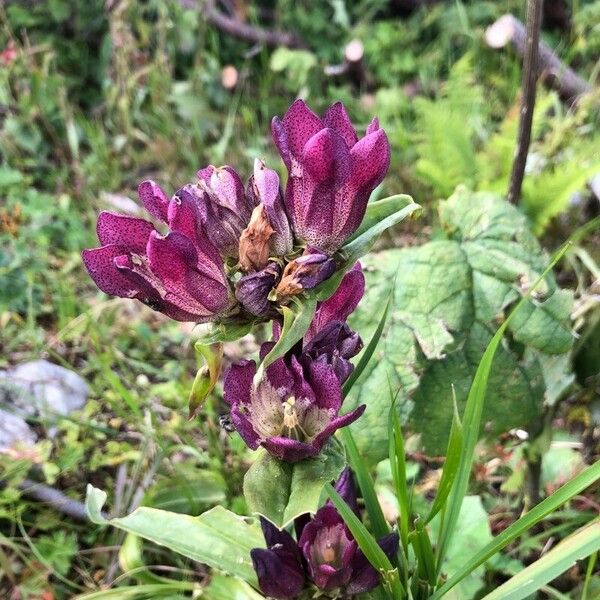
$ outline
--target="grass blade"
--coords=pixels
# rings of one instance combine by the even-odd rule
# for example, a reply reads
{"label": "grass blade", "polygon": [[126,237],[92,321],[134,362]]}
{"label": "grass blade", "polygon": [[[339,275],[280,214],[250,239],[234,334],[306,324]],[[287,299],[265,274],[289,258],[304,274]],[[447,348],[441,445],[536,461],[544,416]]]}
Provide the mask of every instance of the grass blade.
{"label": "grass blade", "polygon": [[394,401],[392,404],[389,415],[389,425],[388,434],[390,463],[393,483],[400,510],[399,523],[400,537],[404,556],[408,558],[408,534],[410,510],[410,504],[407,486],[405,454],[403,436],[402,431]]}
{"label": "grass blade", "polygon": [[370,361],[378,344],[384,329],[393,297],[393,288],[388,298],[384,311],[376,329],[367,345],[362,353],[359,361],[348,379],[343,386],[343,394],[345,398]]}
{"label": "grass blade", "polygon": [[349,529],[361,550],[374,568],[380,572],[383,579],[383,585],[391,592],[393,600],[401,600],[406,595],[399,578],[398,571],[391,563],[389,559],[375,539],[369,532],[357,516],[333,487],[331,484],[326,484],[325,489],[328,496]]}
{"label": "grass blade", "polygon": [[462,502],[467,491],[475,450],[479,435],[483,407],[487,390],[487,385],[495,353],[512,318],[529,298],[532,293],[570,247],[568,242],[556,253],[548,266],[526,294],[517,304],[499,328],[488,345],[480,361],[469,392],[463,416],[464,441],[460,458],[460,463],[454,484],[450,493],[445,518],[444,528],[440,534],[440,539],[438,548],[437,567],[439,573],[448,547],[458,520]]}
{"label": "grass blade", "polygon": [[492,592],[485,596],[483,600],[500,600],[504,599],[519,600],[526,598],[575,564],[575,562],[593,554],[600,549],[600,520],[596,520],[568,537],[542,557],[521,571]]}
{"label": "grass blade", "polygon": [[353,437],[349,428],[346,427],[341,430],[341,436],[345,445],[350,465],[355,475],[365,503],[366,508],[374,535],[378,539],[389,533],[389,528],[384,516],[375,491],[373,480],[369,472],[367,467],[361,457]]}
{"label": "grass blade", "polygon": [[467,562],[445,583],[434,593],[430,600],[437,600],[465,578],[470,573],[521,535],[576,495],[600,479],[600,461],[587,468],[533,508],[496,537]]}
{"label": "grass blade", "polygon": [[463,429],[458,414],[458,410],[455,397],[454,400],[454,414],[442,474],[435,499],[425,520],[425,524],[429,523],[440,511],[445,505],[448,497],[450,493],[458,471],[463,444]]}

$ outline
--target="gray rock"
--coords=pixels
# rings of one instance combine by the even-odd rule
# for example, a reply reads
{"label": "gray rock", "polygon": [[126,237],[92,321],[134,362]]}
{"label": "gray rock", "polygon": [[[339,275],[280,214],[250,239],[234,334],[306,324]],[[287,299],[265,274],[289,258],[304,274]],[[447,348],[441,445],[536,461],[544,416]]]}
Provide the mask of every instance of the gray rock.
{"label": "gray rock", "polygon": [[[64,416],[83,407],[89,394],[89,388],[85,380],[74,372],[45,360],[36,360],[19,365],[12,369],[0,372],[0,406],[6,409],[0,417],[0,438],[7,433],[9,427],[16,427],[14,419],[10,421],[4,417],[4,412],[20,420],[27,426],[23,418],[36,417],[52,421],[58,416]],[[54,433],[52,428],[47,429],[50,436]],[[23,441],[32,438],[24,434]],[[31,437],[35,435],[28,428]]]}
{"label": "gray rock", "polygon": [[0,409],[0,452],[18,444],[29,446],[33,445],[36,440],[36,436],[22,417],[4,410]]}

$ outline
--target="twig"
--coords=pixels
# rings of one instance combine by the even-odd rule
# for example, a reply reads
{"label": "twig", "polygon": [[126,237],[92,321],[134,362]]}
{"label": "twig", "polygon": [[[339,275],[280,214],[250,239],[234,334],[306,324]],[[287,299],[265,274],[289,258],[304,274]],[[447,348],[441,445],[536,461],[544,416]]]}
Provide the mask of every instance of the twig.
{"label": "twig", "polygon": [[241,21],[234,17],[227,16],[215,8],[213,0],[208,0],[203,4],[202,12],[206,21],[226,33],[238,38],[255,43],[260,43],[269,46],[285,46],[291,48],[305,48],[306,46],[300,38],[292,33],[255,27]]}
{"label": "twig", "polygon": [[538,74],[539,41],[543,0],[527,0],[526,36],[523,67],[521,108],[517,144],[509,184],[507,198],[510,203],[516,204],[520,196],[530,141],[533,115],[536,93],[536,86]]}
{"label": "twig", "polygon": [[[581,96],[592,91],[592,86],[580,77],[570,68],[562,63],[553,50],[540,40],[539,45],[539,53],[538,72],[546,86],[556,90],[563,101],[573,105]],[[526,29],[522,22],[510,14],[506,14],[493,23],[486,31],[485,36],[486,43],[491,47],[497,49],[502,48],[510,43],[522,58],[525,52],[527,36]]]}
{"label": "twig", "polygon": [[364,63],[364,46],[361,40],[357,39],[353,39],[344,47],[344,62],[336,65],[328,65],[324,67],[324,72],[326,76],[337,77],[346,76],[358,88],[373,89],[373,79],[367,70]]}
{"label": "twig", "polygon": [[[28,497],[47,504],[59,512],[77,520],[86,521],[88,520],[86,509],[84,504],[68,497],[58,490],[50,486],[26,479],[19,486],[23,494]],[[104,513],[102,513],[105,518],[108,516]]]}

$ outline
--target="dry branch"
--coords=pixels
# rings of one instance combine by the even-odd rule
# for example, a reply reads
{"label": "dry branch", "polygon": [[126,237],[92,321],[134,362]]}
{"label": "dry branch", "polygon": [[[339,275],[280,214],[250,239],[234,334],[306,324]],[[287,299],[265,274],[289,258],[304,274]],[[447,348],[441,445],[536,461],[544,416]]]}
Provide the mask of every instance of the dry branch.
{"label": "dry branch", "polygon": [[[572,104],[581,96],[591,91],[592,87],[569,67],[563,64],[553,51],[541,40],[538,45],[539,56],[537,73],[548,87],[556,90],[563,101]],[[498,49],[510,44],[514,47],[519,56],[524,57],[527,37],[525,25],[511,14],[506,14],[493,23],[486,31],[485,38],[487,43],[490,47]]]}
{"label": "dry branch", "polygon": [[539,71],[539,43],[540,37],[543,0],[527,0],[527,24],[523,42],[523,68],[521,106],[517,143],[509,184],[507,196],[508,201],[514,204],[518,202],[520,196],[530,142],[533,116],[536,94],[536,88]]}
{"label": "dry branch", "polygon": [[268,46],[285,46],[291,48],[302,48],[306,47],[304,43],[299,37],[292,33],[275,30],[270,30],[253,26],[246,23],[235,17],[228,16],[215,8],[213,1],[206,1],[201,10],[206,21],[225,33],[230,35],[253,43],[264,44]]}

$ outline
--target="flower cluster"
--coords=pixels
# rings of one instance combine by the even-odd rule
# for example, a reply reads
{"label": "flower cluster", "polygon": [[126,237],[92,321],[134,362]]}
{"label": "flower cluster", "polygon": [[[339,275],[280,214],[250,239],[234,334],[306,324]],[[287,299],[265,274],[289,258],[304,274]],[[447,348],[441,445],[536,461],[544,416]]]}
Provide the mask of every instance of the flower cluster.
{"label": "flower cluster", "polygon": [[[360,351],[362,344],[359,336],[348,327],[345,320],[358,303],[364,292],[364,278],[359,264],[345,276],[334,296],[318,305],[312,324],[299,347],[270,365],[261,381],[255,386],[253,382],[257,369],[254,361],[243,360],[231,366],[224,379],[224,398],[231,408],[232,423],[250,448],[255,449],[260,445],[273,455],[288,462],[294,462],[318,455],[326,442],[337,429],[353,422],[364,412],[364,404],[340,417],[339,413],[342,403],[342,384],[352,372],[353,366],[349,360]],[[262,357],[274,346],[272,341],[261,346]]]}
{"label": "flower cluster", "polygon": [[[342,246],[362,223],[371,191],[383,180],[389,166],[390,152],[386,135],[374,118],[360,140],[341,102],[331,106],[321,120],[300,100],[295,102],[282,119],[273,118],[272,135],[288,172],[285,191],[281,188],[278,174],[258,159],[246,186],[234,168],[209,166],[197,172],[197,180],[182,187],[171,198],[152,180],[141,183],[138,190],[141,203],[150,215],[150,220],[103,211],[98,218],[97,233],[101,246],[82,252],[84,264],[98,287],[108,294],[138,300],[175,320],[231,326],[273,321],[273,339],[260,347],[261,361],[273,348],[282,334],[283,306],[332,277],[346,259]],[[357,420],[365,410],[364,404],[349,412],[342,412],[342,386],[354,369],[350,360],[363,348],[361,338],[345,322],[364,294],[365,280],[358,262],[344,276],[335,293],[317,305],[314,317],[305,333],[286,354],[270,362],[257,382],[257,363],[246,359],[232,365],[224,377],[224,398],[229,407],[231,422],[250,449],[261,447],[279,460],[293,463],[318,456],[336,430]],[[356,594],[373,588],[378,578],[332,505],[326,504],[301,528],[297,543],[289,534],[262,520],[268,549],[255,549],[251,555],[264,593],[275,598],[295,598],[307,588]],[[347,471],[337,484],[342,496],[356,508],[356,497],[351,476]],[[387,553],[394,554],[398,538],[395,534],[379,542]]]}
{"label": "flower cluster", "polygon": [[[288,531],[278,529],[262,517],[261,524],[267,548],[253,548],[251,555],[261,590],[266,596],[280,600],[296,599],[305,591],[310,598],[316,597],[315,589],[337,598],[341,592],[346,598],[368,591],[379,585],[379,575],[362,552],[334,506],[328,502],[310,519],[297,519],[296,524],[297,542]],[[349,506],[359,515],[356,491],[351,473],[347,468],[339,478],[335,488]],[[379,544],[390,560],[397,554],[399,542],[398,534],[393,532],[379,540]]]}
{"label": "flower cluster", "polygon": [[279,176],[259,159],[255,161],[253,173],[246,186],[234,168],[209,166],[197,172],[197,181],[183,186],[171,198],[153,181],[145,181],[139,185],[139,199],[154,221],[107,212],[100,213],[97,230],[101,247],[83,251],[83,259],[87,270],[100,289],[111,295],[136,299],[176,320],[200,322],[255,322],[279,317],[277,307],[330,277],[337,269],[336,252],[361,223],[370,193],[383,180],[389,164],[390,152],[386,135],[374,118],[363,138],[359,140],[342,103],[332,105],[321,120],[299,99],[290,108],[282,119],[274,118],[272,126],[273,137],[288,171],[285,193],[281,191]]}

